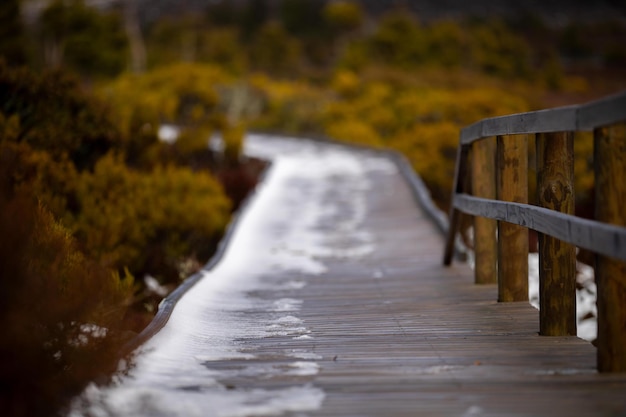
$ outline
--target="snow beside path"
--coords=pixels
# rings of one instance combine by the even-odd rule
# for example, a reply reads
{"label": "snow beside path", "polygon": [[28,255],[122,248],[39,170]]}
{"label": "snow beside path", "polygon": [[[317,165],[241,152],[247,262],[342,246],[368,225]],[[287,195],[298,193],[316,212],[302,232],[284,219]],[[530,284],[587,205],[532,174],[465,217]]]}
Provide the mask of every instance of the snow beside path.
{"label": "snow beside path", "polygon": [[[74,404],[69,416],[240,416],[279,415],[317,410],[324,401],[325,393],[307,380],[282,388],[231,388],[222,380],[260,375],[266,378],[285,376],[304,379],[318,373],[320,356],[309,348],[315,337],[298,314],[303,301],[296,298],[266,295],[286,291],[295,294],[312,279],[326,271],[325,258],[337,257],[358,259],[375,251],[376,242],[364,229],[366,193],[371,189],[366,173],[376,171],[396,173],[396,166],[387,159],[372,153],[351,151],[341,146],[304,140],[255,135],[249,135],[243,143],[246,155],[272,160],[272,165],[247,209],[243,212],[222,260],[188,291],[178,302],[166,326],[142,347],[131,370],[109,387],[101,388],[92,384]],[[288,337],[302,348],[278,352],[280,365],[272,365],[256,360],[255,341],[268,337]],[[216,362],[235,359],[239,366],[215,367]]]}

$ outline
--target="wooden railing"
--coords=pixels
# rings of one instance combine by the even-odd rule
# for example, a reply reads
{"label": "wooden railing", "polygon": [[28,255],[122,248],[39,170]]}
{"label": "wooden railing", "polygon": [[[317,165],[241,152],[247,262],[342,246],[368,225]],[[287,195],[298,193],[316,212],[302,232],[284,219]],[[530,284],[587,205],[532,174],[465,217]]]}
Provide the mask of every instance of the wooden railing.
{"label": "wooden railing", "polygon": [[[450,266],[460,225],[461,212],[474,216],[475,283],[498,283],[498,301],[528,301],[528,228],[538,232],[540,317],[539,330],[540,335],[576,335],[576,246],[596,252],[595,273],[597,287],[598,353],[598,371],[603,372],[626,372],[626,92],[585,104],[486,119],[462,129],[458,149],[448,236],[443,263]],[[595,220],[589,220],[574,216],[574,134],[577,130],[594,132]],[[536,205],[528,205],[528,135],[535,135],[537,184]]]}

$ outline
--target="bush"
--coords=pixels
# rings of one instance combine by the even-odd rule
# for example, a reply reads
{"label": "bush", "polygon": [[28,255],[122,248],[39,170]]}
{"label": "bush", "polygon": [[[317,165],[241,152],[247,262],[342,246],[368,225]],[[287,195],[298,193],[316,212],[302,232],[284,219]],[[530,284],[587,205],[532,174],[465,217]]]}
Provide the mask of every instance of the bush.
{"label": "bush", "polygon": [[125,341],[123,319],[133,294],[133,279],[127,275],[123,280],[115,273],[89,260],[79,250],[76,242],[68,231],[42,206],[35,203],[30,195],[20,192],[12,196],[0,195],[0,268],[2,275],[0,282],[0,325],[4,331],[0,343],[0,409],[4,415],[21,416],[47,416],[60,407],[69,396],[78,394],[88,381],[108,375],[116,369],[119,351]]}
{"label": "bush", "polygon": [[90,169],[98,158],[107,153],[109,149],[119,146],[121,139],[120,133],[110,120],[108,110],[104,105],[83,92],[77,80],[59,72],[47,72],[39,75],[25,68],[19,69],[11,69],[0,59],[0,112],[7,118],[16,117],[19,123],[14,120],[12,140],[27,143],[34,148],[47,152],[55,159],[67,155],[78,169]]}
{"label": "bush", "polygon": [[87,252],[104,265],[121,271],[126,267],[137,274],[151,273],[166,282],[178,277],[177,266],[181,259],[195,252],[206,260],[212,252],[228,221],[230,205],[218,183],[207,173],[193,172],[189,169],[170,166],[164,168],[158,167],[149,172],[136,171],[127,167],[120,156],[109,154],[98,162],[93,173],[82,172],[77,187],[77,202],[79,210],[72,226]]}

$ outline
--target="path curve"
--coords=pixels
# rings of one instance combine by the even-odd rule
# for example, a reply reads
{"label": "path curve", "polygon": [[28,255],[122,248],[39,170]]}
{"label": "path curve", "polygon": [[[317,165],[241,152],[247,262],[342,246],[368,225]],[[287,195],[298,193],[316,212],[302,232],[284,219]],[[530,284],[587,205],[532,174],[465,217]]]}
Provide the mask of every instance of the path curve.
{"label": "path curve", "polygon": [[538,337],[538,312],[527,303],[498,303],[495,285],[474,285],[472,271],[464,263],[445,268],[440,264],[444,238],[430,215],[416,201],[410,178],[392,154],[308,140],[252,135],[245,142],[247,154],[271,160],[273,164],[234,227],[220,259],[211,269],[204,270],[173,307],[167,323],[138,349],[133,369],[107,388],[89,387],[75,403],[70,416],[291,416],[568,416],[626,415],[626,375],[603,376],[595,373],[595,347],[576,337]]}

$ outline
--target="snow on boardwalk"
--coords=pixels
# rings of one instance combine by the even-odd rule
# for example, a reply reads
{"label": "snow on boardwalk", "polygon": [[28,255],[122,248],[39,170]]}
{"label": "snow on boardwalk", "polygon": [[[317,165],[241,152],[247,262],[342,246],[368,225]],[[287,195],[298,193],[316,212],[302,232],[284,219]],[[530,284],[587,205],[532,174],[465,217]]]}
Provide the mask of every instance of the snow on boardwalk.
{"label": "snow on boardwalk", "polygon": [[497,304],[495,286],[474,286],[471,270],[462,264],[447,268],[441,266],[443,238],[417,204],[394,163],[382,155],[329,144],[253,135],[246,142],[246,152],[273,160],[273,165],[240,220],[223,259],[181,298],[166,326],[140,349],[134,369],[108,388],[89,387],[71,415],[118,416],[450,416],[601,416],[626,415],[626,375],[608,376],[596,374],[594,346],[580,339],[538,337],[538,312],[527,303]]}

